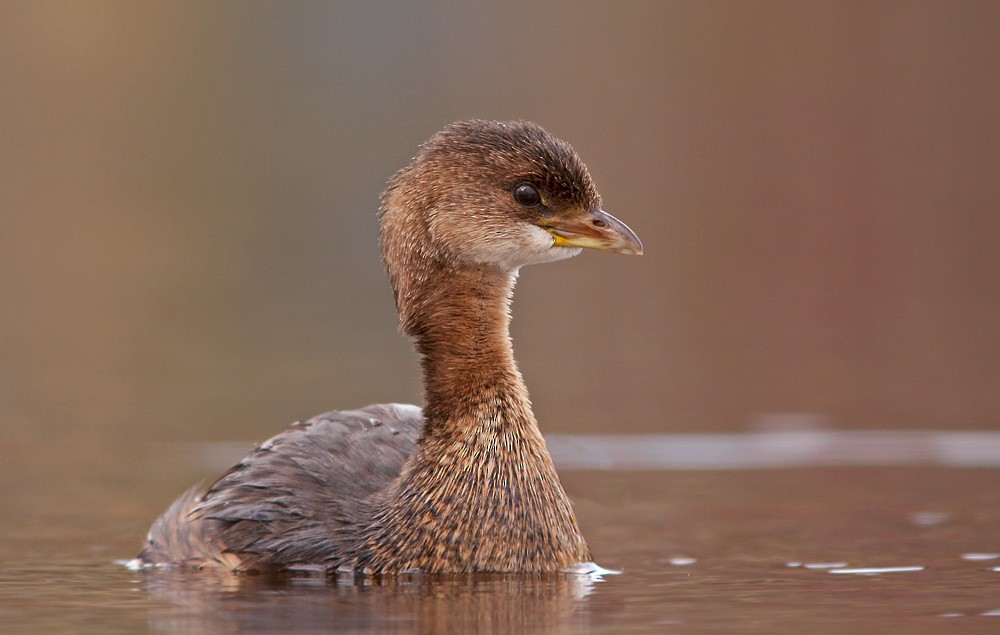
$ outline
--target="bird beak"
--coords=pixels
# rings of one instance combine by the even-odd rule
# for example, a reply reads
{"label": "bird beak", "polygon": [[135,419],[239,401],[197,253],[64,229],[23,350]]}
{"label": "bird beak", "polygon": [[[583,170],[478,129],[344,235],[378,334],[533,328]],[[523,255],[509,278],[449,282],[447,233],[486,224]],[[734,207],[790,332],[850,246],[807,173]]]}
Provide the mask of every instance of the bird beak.
{"label": "bird beak", "polygon": [[635,233],[625,224],[610,214],[600,209],[570,216],[556,216],[544,218],[536,223],[554,237],[554,246],[563,247],[577,247],[590,248],[632,255],[641,255],[643,251],[642,243]]}

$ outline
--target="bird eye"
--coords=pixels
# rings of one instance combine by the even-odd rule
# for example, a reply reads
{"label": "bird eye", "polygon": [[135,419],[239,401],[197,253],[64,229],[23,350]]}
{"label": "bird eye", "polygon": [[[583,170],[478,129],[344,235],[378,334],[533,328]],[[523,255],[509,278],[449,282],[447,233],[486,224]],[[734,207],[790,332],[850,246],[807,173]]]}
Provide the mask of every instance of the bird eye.
{"label": "bird eye", "polygon": [[514,199],[519,205],[530,208],[538,206],[541,202],[541,197],[537,189],[533,186],[527,183],[523,183],[516,186],[513,192]]}

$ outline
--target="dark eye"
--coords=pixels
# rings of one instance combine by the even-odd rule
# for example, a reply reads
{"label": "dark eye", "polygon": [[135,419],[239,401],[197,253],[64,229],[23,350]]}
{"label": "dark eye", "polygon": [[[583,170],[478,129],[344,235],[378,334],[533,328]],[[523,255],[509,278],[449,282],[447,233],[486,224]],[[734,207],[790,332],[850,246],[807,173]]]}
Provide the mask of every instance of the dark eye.
{"label": "dark eye", "polygon": [[541,198],[537,189],[533,186],[527,183],[523,183],[516,186],[513,191],[514,200],[520,205],[529,208],[538,206],[541,202]]}

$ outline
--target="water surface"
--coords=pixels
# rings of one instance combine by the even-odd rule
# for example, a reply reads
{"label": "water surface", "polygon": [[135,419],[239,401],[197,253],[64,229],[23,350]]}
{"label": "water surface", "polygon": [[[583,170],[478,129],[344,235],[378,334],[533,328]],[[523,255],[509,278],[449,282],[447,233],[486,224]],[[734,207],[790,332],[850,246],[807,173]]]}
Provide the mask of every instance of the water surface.
{"label": "water surface", "polygon": [[[727,468],[703,457],[700,469],[581,469],[559,444],[586,447],[587,437],[556,438],[552,442],[564,481],[599,564],[622,573],[602,576],[409,576],[393,583],[303,576],[276,578],[168,571],[132,572],[114,562],[135,556],[149,523],[184,486],[213,472],[205,457],[228,461],[217,445],[184,448],[152,442],[135,444],[129,452],[97,440],[14,438],[21,451],[3,466],[5,519],[0,547],[0,619],[6,632],[276,632],[345,629],[355,632],[671,632],[801,632],[805,629],[935,632],[960,626],[963,631],[995,632],[1000,626],[1000,491],[996,468],[936,466],[918,458],[886,465],[838,465],[834,453],[826,466]],[[720,435],[725,444],[753,441],[753,435]],[[707,443],[702,436],[687,443]]]}

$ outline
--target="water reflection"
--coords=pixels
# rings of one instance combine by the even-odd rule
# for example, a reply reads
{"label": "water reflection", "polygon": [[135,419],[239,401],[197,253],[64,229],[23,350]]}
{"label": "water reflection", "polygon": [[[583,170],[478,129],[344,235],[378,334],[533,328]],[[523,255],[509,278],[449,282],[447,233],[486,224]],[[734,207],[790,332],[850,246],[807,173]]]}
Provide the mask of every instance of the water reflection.
{"label": "water reflection", "polygon": [[433,633],[460,632],[504,633],[537,631],[554,632],[575,632],[586,623],[585,603],[600,577],[566,574],[539,577],[516,575],[434,576],[416,575],[385,581],[350,576],[329,580],[324,576],[241,576],[209,571],[194,572],[171,569],[146,570],[141,583],[152,599],[167,604],[150,612],[150,630],[173,632],[219,632],[280,631],[294,621],[295,630],[326,629],[390,632],[397,631]]}
{"label": "water reflection", "polygon": [[963,560],[978,561],[985,560],[989,560],[993,559],[1000,558],[1000,554],[992,553],[966,553],[961,556]]}
{"label": "water reflection", "polygon": [[835,574],[862,575],[876,575],[890,573],[918,572],[925,571],[925,566],[916,566],[880,567],[842,568],[831,569],[828,573]]}
{"label": "water reflection", "polygon": [[562,469],[609,470],[664,470],[786,468],[825,466],[865,466],[934,465],[950,467],[1000,467],[1000,432],[960,432],[871,430],[855,431],[833,430],[780,430],[740,434],[582,435],[547,435],[546,440],[557,466]]}

